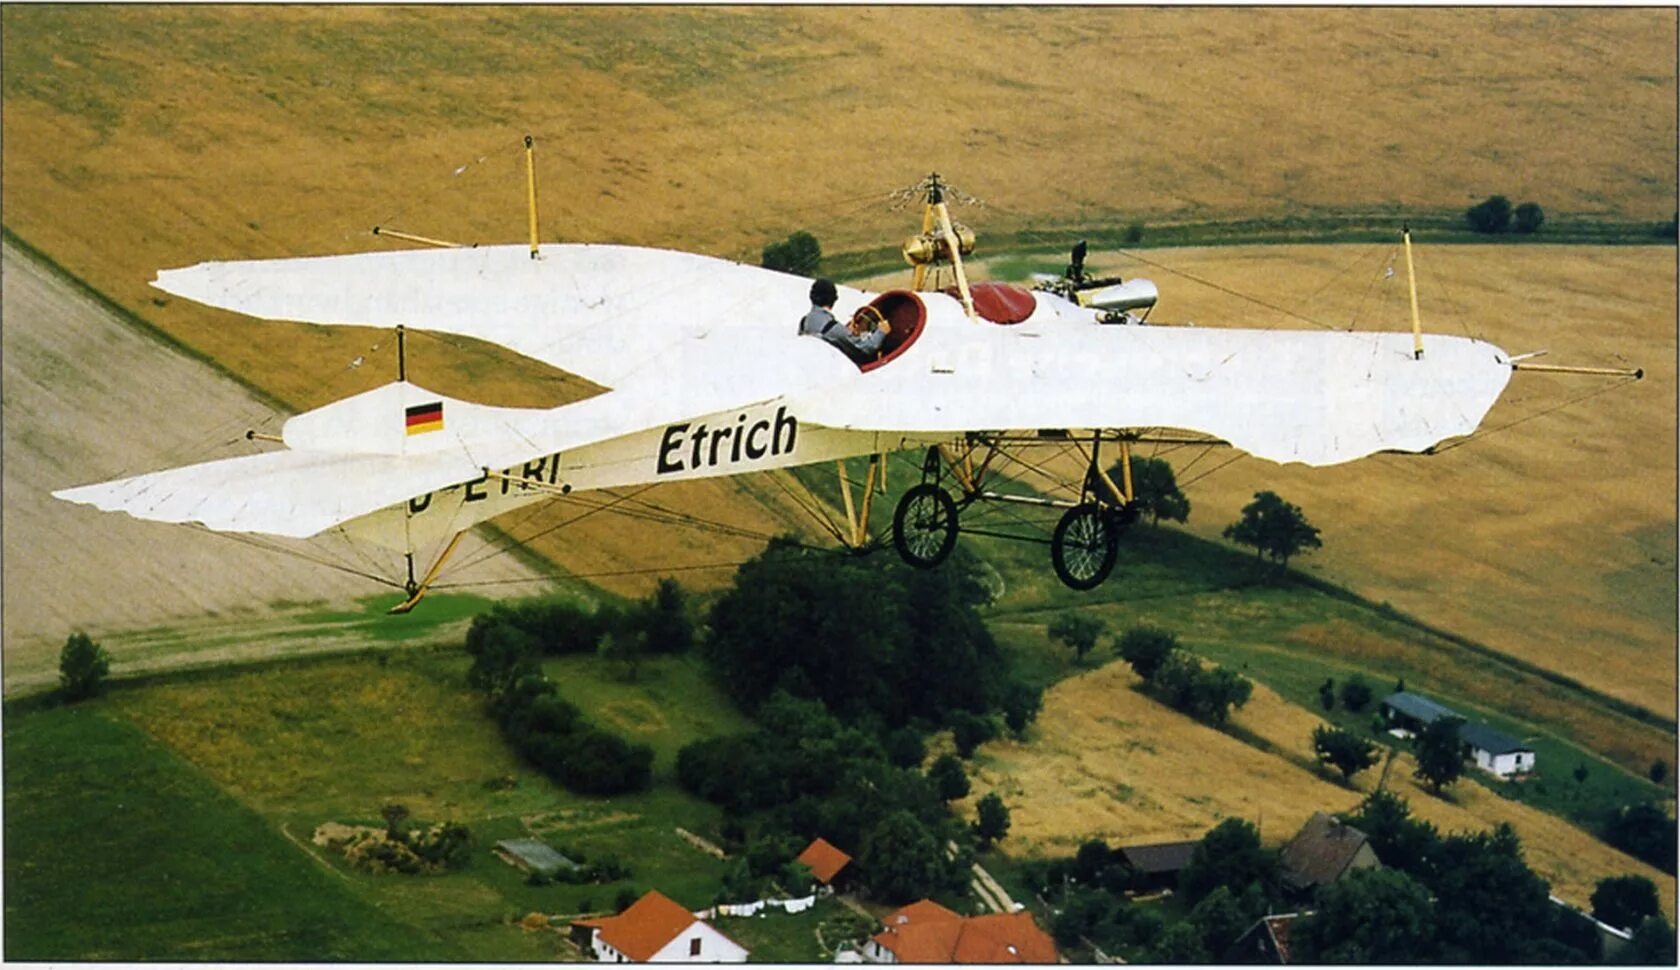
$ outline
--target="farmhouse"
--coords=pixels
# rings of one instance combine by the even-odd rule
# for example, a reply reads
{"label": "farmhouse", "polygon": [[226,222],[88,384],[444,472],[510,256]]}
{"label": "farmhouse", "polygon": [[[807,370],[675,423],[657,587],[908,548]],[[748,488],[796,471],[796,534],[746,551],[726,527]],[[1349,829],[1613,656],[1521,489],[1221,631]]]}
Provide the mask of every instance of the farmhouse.
{"label": "farmhouse", "polygon": [[1187,866],[1197,845],[1198,841],[1186,841],[1122,847],[1118,850],[1137,875],[1137,888],[1145,890],[1165,889],[1176,886],[1180,871]]}
{"label": "farmhouse", "polygon": [[748,951],[671,899],[656,891],[650,891],[617,916],[573,921],[573,933],[594,952],[596,962],[609,963],[640,962],[695,963],[747,962]]}
{"label": "farmhouse", "polygon": [[1380,709],[1385,723],[1391,731],[1398,732],[1403,736],[1417,733],[1425,726],[1442,717],[1463,717],[1456,712],[1428,698],[1406,691],[1401,691],[1390,695],[1382,701]]}
{"label": "farmhouse", "polygon": [[849,865],[851,857],[819,836],[796,857],[796,861],[807,866],[811,871],[813,877],[820,886],[832,888],[841,871]]}
{"label": "farmhouse", "polygon": [[874,963],[954,964],[1057,964],[1058,956],[1053,940],[1024,912],[963,917],[926,898],[900,909],[884,918],[885,929],[865,943],[863,957]]}
{"label": "farmhouse", "polygon": [[1291,889],[1308,891],[1336,882],[1346,874],[1357,869],[1381,867],[1365,833],[1320,810],[1312,815],[1297,834],[1282,850],[1281,859],[1284,881]]}
{"label": "farmhouse", "polygon": [[1484,724],[1468,723],[1460,727],[1459,736],[1469,749],[1478,767],[1502,778],[1507,778],[1532,771],[1535,764],[1535,751],[1503,733]]}
{"label": "farmhouse", "polygon": [[[1536,761],[1534,750],[1488,725],[1466,719],[1459,729],[1460,740],[1465,744],[1478,767],[1502,778],[1508,778],[1533,771]],[[1381,706],[1382,715],[1391,732],[1404,736],[1417,733],[1424,726],[1442,717],[1464,717],[1456,712],[1427,698],[1408,692],[1397,692],[1384,699]]]}

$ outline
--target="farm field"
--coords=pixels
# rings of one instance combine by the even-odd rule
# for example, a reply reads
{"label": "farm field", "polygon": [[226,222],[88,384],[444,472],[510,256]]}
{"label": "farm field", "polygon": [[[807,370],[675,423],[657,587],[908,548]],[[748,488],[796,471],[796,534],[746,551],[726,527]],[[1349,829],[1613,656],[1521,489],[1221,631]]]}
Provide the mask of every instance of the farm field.
{"label": "farm field", "polygon": [[[131,326],[105,305],[8,240],[0,256],[4,387],[4,528],[3,631],[6,694],[56,683],[58,652],[71,630],[83,629],[113,651],[115,673],[129,675],[182,664],[206,664],[354,648],[397,636],[423,639],[440,632],[458,637],[464,618],[495,596],[529,591],[545,578],[509,556],[485,557],[486,539],[475,533],[463,541],[462,561],[481,560],[455,578],[481,583],[478,596],[439,599],[435,609],[392,621],[381,614],[401,598],[388,588],[376,604],[357,602],[382,588],[353,575],[376,563],[395,576],[400,562],[374,563],[367,548],[353,550],[331,536],[310,545],[240,541],[208,532],[134,520],[53,499],[51,490],[186,462],[254,453],[242,436],[246,428],[276,429],[280,413],[238,383]],[[366,625],[373,616],[386,620],[375,635]]]}

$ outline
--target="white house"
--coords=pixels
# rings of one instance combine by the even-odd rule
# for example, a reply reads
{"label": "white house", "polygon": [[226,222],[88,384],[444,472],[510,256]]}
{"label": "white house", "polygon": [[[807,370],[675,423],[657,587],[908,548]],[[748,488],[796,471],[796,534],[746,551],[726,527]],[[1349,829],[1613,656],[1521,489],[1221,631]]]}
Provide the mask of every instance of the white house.
{"label": "white house", "polygon": [[593,951],[597,962],[608,963],[644,962],[669,963],[744,963],[748,957],[748,951],[671,899],[656,891],[650,891],[617,916],[573,921],[574,934],[580,936],[587,932],[587,944]]}
{"label": "white house", "polygon": [[1516,740],[1484,724],[1476,723],[1466,723],[1459,728],[1459,738],[1469,748],[1478,768],[1503,778],[1533,772],[1536,762],[1535,751]]}

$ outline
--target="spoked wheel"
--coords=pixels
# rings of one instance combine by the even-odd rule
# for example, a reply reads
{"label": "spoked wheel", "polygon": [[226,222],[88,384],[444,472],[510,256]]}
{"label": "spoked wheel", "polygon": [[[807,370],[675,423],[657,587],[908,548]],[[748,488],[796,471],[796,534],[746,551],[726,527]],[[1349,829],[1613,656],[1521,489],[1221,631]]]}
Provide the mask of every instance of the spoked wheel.
{"label": "spoked wheel", "polygon": [[1092,501],[1070,508],[1059,521],[1052,536],[1051,549],[1052,564],[1058,577],[1065,585],[1077,590],[1090,590],[1101,584],[1113,570],[1117,557],[1119,536],[1124,526],[1122,517]]}
{"label": "spoked wheel", "polygon": [[958,513],[954,502],[944,489],[933,483],[924,483],[911,488],[899,502],[893,519],[893,538],[895,547],[905,562],[918,568],[933,568],[942,562],[953,550],[957,537]]}

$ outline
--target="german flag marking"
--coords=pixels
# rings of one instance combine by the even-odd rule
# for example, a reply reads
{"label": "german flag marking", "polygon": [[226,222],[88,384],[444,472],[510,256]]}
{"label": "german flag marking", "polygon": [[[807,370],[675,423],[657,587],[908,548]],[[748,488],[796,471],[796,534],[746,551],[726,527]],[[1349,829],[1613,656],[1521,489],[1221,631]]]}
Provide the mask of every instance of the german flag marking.
{"label": "german flag marking", "polygon": [[432,403],[412,406],[405,408],[406,434],[412,435],[435,431],[443,429],[443,403],[440,401]]}

